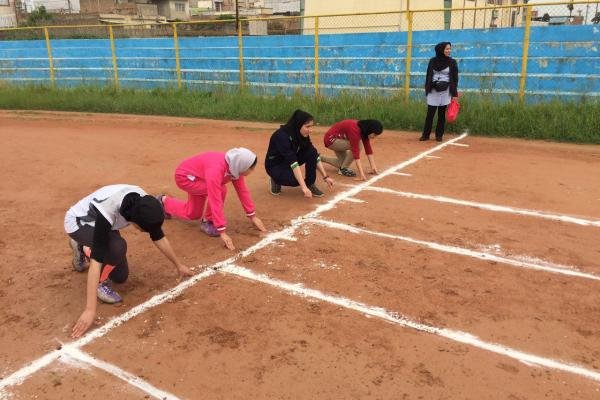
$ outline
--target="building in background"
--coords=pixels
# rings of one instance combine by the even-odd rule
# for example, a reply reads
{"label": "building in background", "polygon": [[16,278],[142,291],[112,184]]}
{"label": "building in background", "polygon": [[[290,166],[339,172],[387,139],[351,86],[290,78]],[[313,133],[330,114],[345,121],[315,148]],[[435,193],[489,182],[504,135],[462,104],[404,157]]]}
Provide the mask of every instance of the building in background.
{"label": "building in background", "polygon": [[152,0],[151,3],[157,5],[159,15],[165,17],[167,21],[186,21],[190,20],[190,0]]}
{"label": "building in background", "polygon": [[80,0],[21,0],[22,8],[25,12],[31,12],[42,6],[50,13],[76,14],[80,12]]}
{"label": "building in background", "polygon": [[[524,6],[525,0],[347,0],[302,0],[303,10],[303,15],[308,16],[340,14],[354,14],[396,11],[406,11],[409,3],[411,11],[483,7],[492,7],[485,10],[470,10],[415,12],[413,20],[413,30],[429,30],[510,27],[521,26],[524,19]],[[408,21],[405,13],[390,13],[392,14],[369,15],[320,18],[319,27],[323,33],[364,32],[389,31],[406,31],[408,27]],[[309,33],[314,30],[314,19],[305,19],[304,27]],[[497,6],[515,5],[510,8],[502,8]]]}
{"label": "building in background", "polygon": [[15,7],[14,0],[0,0],[0,28],[7,27],[15,27],[17,24],[17,20],[15,12]]}

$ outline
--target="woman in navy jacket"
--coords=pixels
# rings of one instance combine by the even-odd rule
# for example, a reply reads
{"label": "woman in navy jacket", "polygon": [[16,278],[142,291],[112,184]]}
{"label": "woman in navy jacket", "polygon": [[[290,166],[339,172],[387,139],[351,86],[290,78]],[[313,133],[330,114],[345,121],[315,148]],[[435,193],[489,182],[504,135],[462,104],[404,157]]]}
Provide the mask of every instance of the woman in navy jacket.
{"label": "woman in navy jacket", "polygon": [[[332,188],[335,181],[327,175],[321,162],[320,156],[310,139],[310,135],[315,119],[308,113],[298,109],[293,113],[288,122],[272,134],[269,144],[265,161],[265,167],[270,179],[270,193],[278,196],[281,192],[281,186],[290,186],[295,187],[300,186],[305,197],[323,197],[323,192],[315,185],[317,169],[322,176],[327,185]],[[300,165],[305,165],[305,176],[302,175]]]}

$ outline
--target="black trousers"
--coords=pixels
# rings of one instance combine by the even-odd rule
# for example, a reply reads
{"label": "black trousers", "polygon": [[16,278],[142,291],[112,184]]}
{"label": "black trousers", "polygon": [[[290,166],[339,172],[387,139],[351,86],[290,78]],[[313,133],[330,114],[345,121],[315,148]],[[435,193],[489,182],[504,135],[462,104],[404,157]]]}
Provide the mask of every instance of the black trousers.
{"label": "black trousers", "polygon": [[[304,180],[307,186],[311,186],[315,183],[316,179],[317,159],[319,155],[314,147],[310,147],[300,151],[297,155],[299,165],[305,165],[305,178]],[[295,177],[292,170],[289,165],[284,163],[280,164],[266,166],[266,170],[270,177],[279,185],[296,187],[300,185]]]}
{"label": "black trousers", "polygon": [[[113,265],[115,267],[108,277],[112,281],[116,283],[122,283],[127,280],[129,272],[128,263],[126,255],[127,249],[127,244],[118,231],[112,229],[109,234],[109,241],[108,252],[105,256],[105,264]],[[69,236],[81,245],[87,246],[91,248],[93,244],[94,228],[88,225],[84,225],[74,232],[69,234]],[[101,268],[104,269],[104,263]]]}
{"label": "black trousers", "polygon": [[427,115],[426,117],[425,124],[422,135],[423,138],[429,138],[431,133],[433,121],[434,116],[437,109],[438,116],[435,134],[436,134],[436,138],[442,138],[445,130],[445,124],[446,120],[445,113],[448,105],[442,106],[434,106],[428,105]]}

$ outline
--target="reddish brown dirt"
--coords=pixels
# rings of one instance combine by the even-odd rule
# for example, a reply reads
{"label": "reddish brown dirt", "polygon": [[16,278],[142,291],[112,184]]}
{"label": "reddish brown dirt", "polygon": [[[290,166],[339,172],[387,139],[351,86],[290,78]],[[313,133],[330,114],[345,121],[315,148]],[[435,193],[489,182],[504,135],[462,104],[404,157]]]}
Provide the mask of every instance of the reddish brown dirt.
{"label": "reddish brown dirt", "polygon": [[[362,316],[356,312],[284,294],[276,289],[230,277],[215,276],[198,284],[173,303],[156,307],[84,349],[144,378],[160,388],[185,398],[398,398],[594,399],[599,395],[600,384],[571,375],[530,367],[500,356]],[[5,376],[64,342],[84,302],[85,275],[72,272],[62,222],[66,209],[102,184],[135,183],[150,192],[182,195],[172,180],[173,169],[182,158],[202,151],[226,149],[242,145],[254,150],[262,161],[273,124],[112,115],[0,112],[1,159],[0,248],[0,376]],[[299,231],[298,241],[269,247],[240,261],[243,266],[280,278],[398,312],[424,323],[467,331],[487,340],[600,371],[600,331],[597,282],[507,266],[431,250],[401,242],[313,226]],[[384,178],[375,186],[600,219],[600,150],[596,147],[467,137],[468,148],[449,146],[437,154],[441,159],[424,159],[404,170],[413,176]],[[322,217],[380,231],[469,248],[499,245],[506,255],[534,257],[600,274],[597,240],[599,229],[408,199],[380,193],[363,192],[356,196],[368,203],[342,203]],[[120,306],[99,306],[100,323],[175,285],[175,272],[144,234],[125,229],[131,268],[130,280],[118,288],[126,302]],[[117,378],[93,378],[105,374],[94,369],[73,375],[60,364],[52,364],[12,391],[19,398],[60,398],[115,395],[103,384]],[[277,230],[331,198],[303,200],[298,189],[285,189],[279,198],[268,194],[266,175],[262,167],[248,181],[259,215],[270,230]],[[164,231],[187,265],[208,265],[233,255],[219,241],[199,233],[197,224],[168,220]],[[400,163],[436,144],[416,142],[417,135],[386,132],[374,145],[380,169]],[[239,250],[261,240],[246,219],[232,190],[226,204],[230,232]],[[125,388],[121,398],[144,397],[134,388]],[[61,368],[61,385],[52,380],[53,368]],[[315,133],[313,141],[322,149],[322,128]],[[354,183],[336,175],[338,182]]]}

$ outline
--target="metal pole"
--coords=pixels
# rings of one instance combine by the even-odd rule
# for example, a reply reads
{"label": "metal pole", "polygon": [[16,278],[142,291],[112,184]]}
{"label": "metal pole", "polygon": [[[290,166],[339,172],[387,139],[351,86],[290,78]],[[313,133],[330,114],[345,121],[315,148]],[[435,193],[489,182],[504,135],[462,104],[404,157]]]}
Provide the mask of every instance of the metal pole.
{"label": "metal pole", "polygon": [[17,28],[19,25],[19,16],[20,18],[19,11],[20,11],[18,7],[17,6],[17,1],[19,0],[13,0],[14,11],[15,13],[15,20]]}
{"label": "metal pole", "polygon": [[532,7],[528,4],[526,7],[526,17],[524,34],[523,47],[522,62],[520,82],[519,95],[521,101],[524,100],[527,73],[528,53],[530,37],[531,17],[531,13]]}
{"label": "metal pole", "polygon": [[464,29],[465,10],[464,8],[466,7],[466,0],[463,0],[463,5],[462,16],[461,29]]}
{"label": "metal pole", "polygon": [[319,17],[317,16],[314,23],[315,27],[314,34],[314,78],[315,98],[319,98]]}
{"label": "metal pole", "polygon": [[44,26],[44,33],[45,37],[48,56],[49,66],[49,70],[51,83],[54,88],[55,85],[55,76],[53,62],[51,45],[49,35],[48,28]]}
{"label": "metal pole", "polygon": [[410,94],[410,78],[412,50],[412,42],[413,20],[413,12],[409,10],[407,14],[408,22],[407,40],[406,53],[405,76],[404,90],[405,94],[405,100],[408,101]]}
{"label": "metal pole", "polygon": [[111,52],[113,68],[114,81],[114,85],[118,87],[119,85],[118,73],[117,62],[114,37],[113,29],[112,25],[108,25],[109,31],[109,36],[110,40]]}
{"label": "metal pole", "polygon": [[[236,18],[235,16],[236,22],[236,27],[240,28],[239,27],[239,9],[238,0],[235,0],[235,12]],[[238,33],[239,35],[239,32]]]}
{"label": "metal pole", "polygon": [[237,28],[238,30],[238,37],[239,59],[239,80],[240,88],[243,89],[245,85],[244,67],[243,50],[242,30],[241,21],[240,21]]}
{"label": "metal pole", "polygon": [[177,24],[174,23],[172,24],[173,28],[173,32],[174,48],[175,52],[176,72],[178,89],[181,89],[182,86],[181,77],[180,58],[178,40]]}

